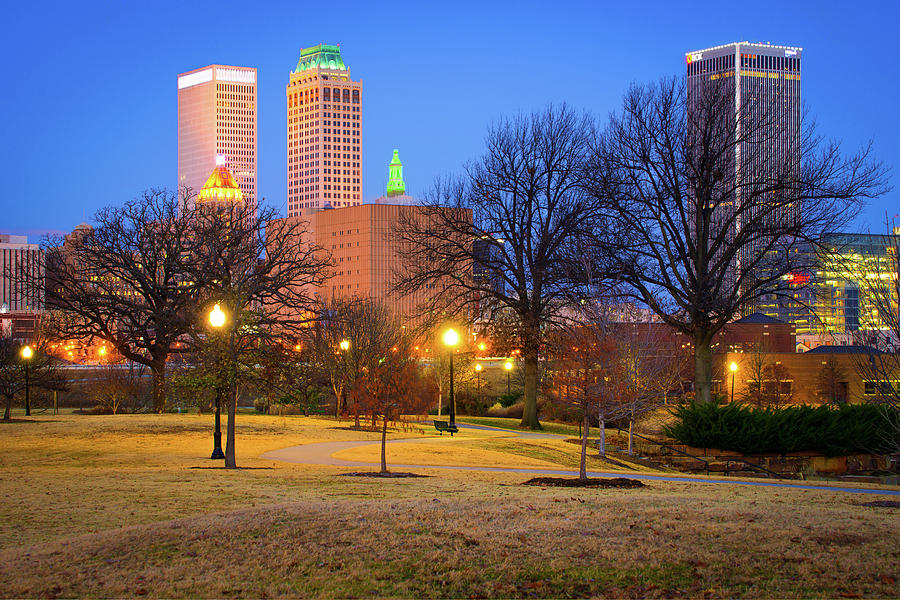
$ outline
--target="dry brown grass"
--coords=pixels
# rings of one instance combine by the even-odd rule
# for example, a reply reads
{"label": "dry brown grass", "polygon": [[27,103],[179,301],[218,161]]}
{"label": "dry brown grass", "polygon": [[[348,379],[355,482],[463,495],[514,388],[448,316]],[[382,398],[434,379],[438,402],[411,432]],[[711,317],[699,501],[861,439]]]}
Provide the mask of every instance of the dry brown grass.
{"label": "dry brown grass", "polygon": [[[5,596],[375,596],[743,596],[756,597],[865,595],[891,598],[900,595],[896,530],[900,509],[862,507],[859,503],[886,497],[788,489],[729,487],[690,483],[655,483],[638,490],[581,490],[525,487],[523,475],[430,470],[431,478],[387,480],[338,476],[347,469],[276,464],[253,457],[267,450],[315,440],[377,439],[377,435],[335,429],[335,422],[298,418],[240,416],[238,465],[272,468],[231,471],[190,468],[209,465],[209,417],[159,417],[71,417],[0,426],[0,523],[0,595]],[[475,438],[452,444],[477,449],[491,440]]]}

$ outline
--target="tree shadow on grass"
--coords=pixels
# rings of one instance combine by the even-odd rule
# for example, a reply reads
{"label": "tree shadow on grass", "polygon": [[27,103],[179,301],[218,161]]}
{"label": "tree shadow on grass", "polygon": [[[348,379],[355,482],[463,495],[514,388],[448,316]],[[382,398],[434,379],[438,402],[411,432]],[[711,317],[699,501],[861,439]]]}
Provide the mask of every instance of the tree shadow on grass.
{"label": "tree shadow on grass", "polygon": [[370,472],[353,472],[340,474],[340,476],[359,477],[386,478],[418,478],[431,477],[428,475],[424,475],[405,472],[377,472],[374,471]]}

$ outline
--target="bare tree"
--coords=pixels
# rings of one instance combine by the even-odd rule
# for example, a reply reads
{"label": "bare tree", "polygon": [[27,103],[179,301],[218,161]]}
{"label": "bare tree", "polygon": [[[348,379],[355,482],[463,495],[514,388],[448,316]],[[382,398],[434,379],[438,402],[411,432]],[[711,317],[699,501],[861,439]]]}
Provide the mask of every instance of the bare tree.
{"label": "bare tree", "polygon": [[900,228],[896,223],[886,219],[886,225],[892,233],[882,237],[885,253],[880,260],[869,261],[866,277],[862,278],[860,294],[865,296],[867,304],[876,316],[872,321],[879,327],[858,333],[857,340],[871,348],[856,364],[856,370],[863,380],[865,397],[870,401],[884,404],[888,411],[888,417],[895,430],[900,430]]}
{"label": "bare tree", "polygon": [[[196,306],[203,308],[192,315],[195,344],[204,348],[208,361],[214,363],[221,389],[229,390],[225,397],[228,414],[225,456],[225,468],[236,468],[235,451],[235,419],[237,399],[237,382],[242,373],[248,376],[257,363],[253,358],[262,346],[278,342],[292,343],[313,319],[314,300],[310,292],[328,277],[330,263],[314,244],[303,242],[304,224],[300,221],[277,218],[277,213],[269,207],[256,208],[246,203],[218,203],[198,204],[194,217],[193,235],[198,243],[189,266],[189,280],[197,287],[200,297]],[[213,334],[205,316],[216,303],[227,317],[221,334]]]}
{"label": "bare tree", "polygon": [[123,206],[102,208],[94,217],[95,227],[77,228],[73,235],[52,237],[48,240],[47,256],[48,264],[46,280],[33,284],[45,286],[47,308],[59,312],[57,336],[61,338],[89,339],[98,338],[112,346],[118,354],[129,360],[150,367],[153,379],[153,410],[163,412],[166,407],[165,383],[166,363],[170,354],[185,350],[176,346],[176,340],[190,330],[190,318],[197,293],[196,283],[186,276],[194,254],[196,239],[191,233],[194,222],[192,211],[179,211],[179,201],[175,195],[162,189],[151,189]]}
{"label": "bare tree", "polygon": [[560,320],[575,296],[572,289],[582,283],[571,267],[579,253],[579,240],[598,229],[599,211],[584,189],[584,169],[593,129],[591,119],[565,107],[549,107],[544,111],[500,122],[487,132],[485,154],[465,167],[463,176],[455,180],[437,183],[422,208],[425,218],[401,222],[397,236],[411,248],[409,264],[399,279],[398,289],[404,293],[428,288],[430,297],[425,310],[432,315],[452,315],[474,319],[489,318],[493,311],[505,309],[516,317],[524,367],[525,385],[525,406],[521,426],[540,429],[537,412],[538,368],[543,326]]}
{"label": "bare tree", "polygon": [[388,343],[381,348],[381,356],[371,365],[367,366],[351,384],[352,393],[362,408],[369,414],[382,419],[381,458],[381,473],[387,473],[386,454],[386,435],[389,421],[398,419],[403,414],[425,414],[434,401],[435,391],[433,383],[423,378],[421,369],[411,351],[409,336],[399,327],[399,320],[392,318],[384,308],[368,314],[383,322],[370,322],[366,328],[376,334],[386,331],[393,332],[393,337],[378,335],[372,340],[379,344]]}
{"label": "bare tree", "polygon": [[778,114],[764,110],[770,104],[747,93],[738,107],[727,85],[702,86],[688,101],[684,85],[671,78],[652,85],[633,87],[625,96],[622,113],[613,117],[595,145],[591,184],[596,196],[608,205],[620,232],[615,244],[601,243],[634,298],[652,309],[666,323],[692,337],[695,367],[695,390],[698,401],[709,402],[712,366],[711,345],[713,336],[746,307],[755,305],[763,297],[794,293],[788,274],[813,270],[815,251],[826,232],[837,230],[856,214],[863,200],[885,191],[885,168],[871,160],[869,147],[849,156],[842,153],[838,144],[824,142],[809,123],[794,141],[780,134]]}

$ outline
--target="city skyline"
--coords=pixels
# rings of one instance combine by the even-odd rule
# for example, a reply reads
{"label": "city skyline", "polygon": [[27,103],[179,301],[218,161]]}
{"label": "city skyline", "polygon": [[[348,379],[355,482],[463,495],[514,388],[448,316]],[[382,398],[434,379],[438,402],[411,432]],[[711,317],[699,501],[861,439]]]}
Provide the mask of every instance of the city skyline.
{"label": "city skyline", "polygon": [[[839,3],[821,4],[813,15],[797,7],[785,9],[779,21],[747,15],[738,23],[717,24],[715,18],[652,6],[627,8],[611,16],[586,3],[568,3],[560,13],[510,15],[501,31],[489,24],[505,14],[502,5],[482,7],[483,19],[474,19],[465,38],[452,33],[453,24],[464,20],[465,9],[432,23],[426,13],[384,12],[361,5],[355,8],[360,17],[334,25],[318,21],[293,28],[275,17],[286,7],[272,2],[246,18],[259,34],[239,44],[201,26],[201,7],[188,7],[182,21],[198,23],[195,34],[178,37],[146,59],[146,42],[171,26],[157,16],[135,29],[132,11],[90,7],[78,10],[61,4],[52,19],[20,6],[13,11],[14,35],[6,57],[24,92],[2,100],[4,112],[20,117],[9,122],[3,160],[16,175],[9,190],[14,200],[0,231],[33,234],[48,230],[67,231],[103,206],[123,203],[148,187],[173,187],[177,150],[177,105],[171,78],[205,64],[236,64],[259,68],[259,196],[288,214],[284,121],[286,106],[283,86],[303,47],[339,41],[356,76],[366,84],[365,149],[362,153],[362,201],[372,201],[384,192],[384,165],[397,147],[411,169],[406,186],[411,195],[421,194],[436,177],[452,173],[480,152],[486,126],[500,118],[562,101],[600,116],[617,109],[629,84],[684,74],[684,52],[747,39],[805,48],[803,95],[825,136],[842,139],[848,151],[873,138],[876,155],[895,171],[900,153],[891,143],[897,132],[897,117],[891,109],[898,83],[877,75],[889,72],[888,29],[895,7],[879,5],[847,15]],[[42,42],[75,22],[98,41],[73,45],[65,55],[85,69],[58,69],[56,78],[39,78],[71,42]],[[47,197],[34,182],[52,155],[69,186],[65,197]],[[885,212],[896,213],[895,191],[869,206],[858,223],[880,233]],[[71,90],[63,109],[46,110],[54,95],[45,89],[51,79],[62,79]],[[121,68],[132,59],[144,61],[140,74]],[[160,16],[174,11],[174,5],[161,5]],[[568,19],[573,12],[595,18]],[[40,31],[33,39],[15,38]],[[871,21],[864,13],[883,16]]]}

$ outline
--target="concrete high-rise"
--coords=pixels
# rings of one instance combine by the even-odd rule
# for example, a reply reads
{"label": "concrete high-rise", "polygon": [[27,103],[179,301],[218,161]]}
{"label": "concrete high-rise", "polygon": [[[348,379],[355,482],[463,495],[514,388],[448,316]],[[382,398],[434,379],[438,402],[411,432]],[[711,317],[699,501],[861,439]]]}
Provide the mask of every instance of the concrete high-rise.
{"label": "concrete high-rise", "polygon": [[286,88],[287,102],[287,178],[288,216],[308,215],[324,208],[340,208],[358,205],[362,202],[362,176],[361,166],[362,144],[361,109],[362,81],[352,81],[349,67],[343,63],[340,46],[322,44],[301,50],[300,58]]}
{"label": "concrete high-rise", "polygon": [[[749,42],[737,42],[686,53],[687,136],[698,150],[710,156],[695,156],[697,160],[715,160],[720,198],[713,208],[712,227],[724,228],[728,240],[738,238],[746,227],[771,227],[773,232],[786,231],[797,219],[802,206],[784,194],[791,194],[800,176],[801,142],[801,48]],[[744,246],[736,253],[725,286],[726,291],[758,277],[769,277],[765,260],[778,260],[775,256],[761,260],[761,253],[766,253],[766,241],[762,240]],[[753,312],[756,308],[749,305],[741,309],[746,313]],[[769,198],[774,198],[776,207],[773,211]]]}
{"label": "concrete high-rise", "polygon": [[728,126],[729,142],[734,144],[734,151],[730,153],[727,177],[734,177],[737,201],[748,194],[754,184],[777,176],[786,169],[799,171],[801,130],[801,48],[746,42],[739,42],[686,53],[687,104],[689,123],[714,101],[717,109],[722,108],[720,117]]}
{"label": "concrete high-rise", "polygon": [[178,111],[178,186],[189,187],[195,195],[223,158],[247,201],[255,203],[257,196],[257,141],[258,137],[257,98],[257,70],[252,68],[218,65],[212,65],[177,75]]}

